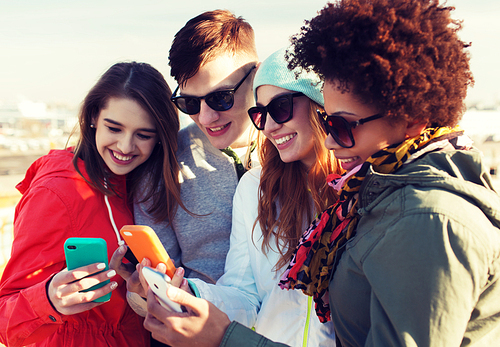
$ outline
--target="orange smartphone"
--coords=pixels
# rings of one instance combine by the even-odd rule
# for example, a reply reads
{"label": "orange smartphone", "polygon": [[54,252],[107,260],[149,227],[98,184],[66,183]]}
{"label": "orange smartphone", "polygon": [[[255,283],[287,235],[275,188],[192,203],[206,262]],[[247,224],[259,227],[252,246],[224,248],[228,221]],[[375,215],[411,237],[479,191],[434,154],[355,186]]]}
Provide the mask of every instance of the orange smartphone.
{"label": "orange smartphone", "polygon": [[165,264],[167,268],[166,274],[172,279],[176,269],[173,262],[153,229],[148,226],[138,225],[126,225],[121,228],[120,233],[136,258],[140,262],[143,258],[147,258],[151,260],[153,269],[161,262]]}

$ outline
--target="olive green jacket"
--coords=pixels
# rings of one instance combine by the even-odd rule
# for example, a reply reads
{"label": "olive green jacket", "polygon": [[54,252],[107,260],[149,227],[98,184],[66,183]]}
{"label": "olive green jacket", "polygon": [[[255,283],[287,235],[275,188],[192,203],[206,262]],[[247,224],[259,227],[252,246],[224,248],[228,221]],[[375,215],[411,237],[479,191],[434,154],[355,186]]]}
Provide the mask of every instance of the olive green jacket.
{"label": "olive green jacket", "polygon": [[[394,174],[380,174],[370,170],[360,190],[359,212],[361,216],[355,236],[346,244],[344,252],[337,260],[337,266],[330,284],[330,306],[337,337],[344,346],[500,346],[500,196],[493,190],[487,169],[481,164],[481,155],[477,151],[454,151],[429,152],[422,158],[405,165]],[[234,326],[226,335],[222,346],[274,346],[271,342],[250,337],[253,331]]]}

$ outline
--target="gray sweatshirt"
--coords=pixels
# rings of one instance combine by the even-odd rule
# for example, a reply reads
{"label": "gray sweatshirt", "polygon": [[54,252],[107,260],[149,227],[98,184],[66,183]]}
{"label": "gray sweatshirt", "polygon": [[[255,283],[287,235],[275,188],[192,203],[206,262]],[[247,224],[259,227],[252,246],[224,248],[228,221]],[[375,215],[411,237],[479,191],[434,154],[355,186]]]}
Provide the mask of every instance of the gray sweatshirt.
{"label": "gray sweatshirt", "polygon": [[177,213],[171,226],[167,226],[167,222],[155,223],[153,219],[146,214],[144,204],[134,205],[135,224],[147,225],[153,228],[159,237],[176,266],[182,266],[186,271],[185,277],[199,278],[209,283],[215,283],[224,272],[225,259],[229,248],[229,238],[231,230],[232,210],[233,197],[238,181],[233,159],[224,154],[212,145],[194,122],[179,131],[177,158],[180,165],[181,175],[181,199],[189,211],[202,216],[198,217],[192,217],[179,207]]}

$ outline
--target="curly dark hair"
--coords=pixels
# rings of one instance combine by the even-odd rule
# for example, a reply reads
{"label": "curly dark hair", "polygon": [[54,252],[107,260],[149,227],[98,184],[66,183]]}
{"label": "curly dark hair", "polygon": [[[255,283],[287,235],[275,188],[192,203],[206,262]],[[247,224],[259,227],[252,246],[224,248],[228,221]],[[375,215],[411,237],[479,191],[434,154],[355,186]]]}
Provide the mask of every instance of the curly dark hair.
{"label": "curly dark hair", "polygon": [[384,112],[387,118],[397,121],[428,122],[428,126],[455,126],[461,118],[465,110],[465,99],[468,86],[474,83],[469,64],[469,54],[466,48],[470,46],[459,39],[457,33],[462,27],[462,22],[452,19],[450,15],[454,8],[439,4],[439,0],[342,0],[325,6],[314,19],[305,22],[300,33],[291,38],[292,48],[287,53],[290,69],[301,67],[307,70],[313,70],[327,80],[340,82],[338,87],[343,91],[350,91],[367,103],[371,103]]}

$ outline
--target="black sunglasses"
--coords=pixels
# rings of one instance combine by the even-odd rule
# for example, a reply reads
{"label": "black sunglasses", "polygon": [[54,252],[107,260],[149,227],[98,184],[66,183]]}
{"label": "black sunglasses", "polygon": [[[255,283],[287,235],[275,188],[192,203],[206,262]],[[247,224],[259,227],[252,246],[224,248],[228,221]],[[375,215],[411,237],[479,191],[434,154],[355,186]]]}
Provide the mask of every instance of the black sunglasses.
{"label": "black sunglasses", "polygon": [[248,110],[248,113],[255,127],[259,130],[264,130],[266,121],[267,112],[277,124],[285,123],[292,119],[293,115],[293,98],[296,97],[304,96],[304,94],[300,92],[296,92],[292,93],[281,95],[271,100],[267,106],[259,106],[253,107]]}
{"label": "black sunglasses", "polygon": [[350,148],[355,145],[355,141],[351,130],[358,126],[366,123],[383,117],[383,114],[376,114],[372,116],[355,121],[349,122],[344,118],[340,116],[334,115],[328,115],[324,112],[317,110],[317,113],[324,127],[326,133],[332,135],[333,139],[342,147],[346,148]]}
{"label": "black sunglasses", "polygon": [[187,96],[176,96],[179,86],[175,90],[170,100],[178,107],[176,108],[189,115],[194,115],[200,113],[200,108],[201,100],[204,99],[207,105],[215,111],[226,111],[232,108],[234,104],[234,94],[253,70],[257,66],[253,66],[245,75],[242,79],[233,89],[217,91],[213,92],[201,97]]}

